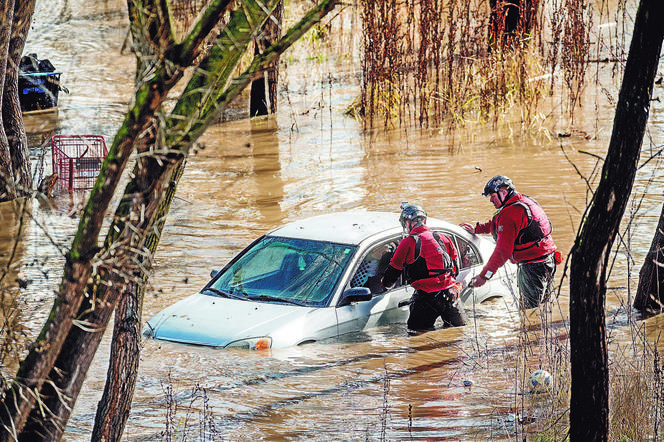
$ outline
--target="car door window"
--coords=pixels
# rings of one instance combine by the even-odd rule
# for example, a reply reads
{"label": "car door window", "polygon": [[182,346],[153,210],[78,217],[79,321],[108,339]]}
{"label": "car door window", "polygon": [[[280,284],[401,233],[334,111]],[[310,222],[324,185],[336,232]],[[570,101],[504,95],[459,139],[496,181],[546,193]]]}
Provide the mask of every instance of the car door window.
{"label": "car door window", "polygon": [[455,237],[459,258],[460,271],[477,265],[482,265],[478,252],[473,245],[471,245],[468,241],[464,239],[459,237]]}
{"label": "car door window", "polygon": [[[355,272],[350,284],[351,288],[358,287],[368,287],[373,295],[379,294],[384,291],[380,282],[383,276],[393,254],[398,244],[398,239],[394,239],[380,244],[369,249],[364,256]],[[396,287],[402,285],[400,277],[395,286]]]}
{"label": "car door window", "polygon": [[483,264],[478,251],[469,241],[453,233],[444,231],[440,231],[438,232],[449,237],[457,248],[458,254],[457,263],[460,272],[475,266]]}

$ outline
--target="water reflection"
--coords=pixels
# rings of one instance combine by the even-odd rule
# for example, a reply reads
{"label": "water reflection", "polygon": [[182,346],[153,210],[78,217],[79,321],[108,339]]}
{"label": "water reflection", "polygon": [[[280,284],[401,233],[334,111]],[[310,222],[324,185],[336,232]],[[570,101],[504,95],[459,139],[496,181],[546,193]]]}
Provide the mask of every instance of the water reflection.
{"label": "water reflection", "polygon": [[0,203],[0,223],[2,227],[0,231],[0,320],[2,330],[3,349],[14,349],[8,353],[0,352],[0,364],[5,374],[17,369],[18,355],[17,349],[24,343],[20,339],[25,332],[23,324],[29,322],[29,311],[22,300],[22,294],[32,282],[29,275],[22,271],[23,263],[33,267],[37,262],[26,255],[27,245],[30,241],[31,231],[31,223],[32,201],[26,198],[22,198],[15,201]]}
{"label": "water reflection", "polygon": [[252,119],[251,124],[251,145],[254,164],[254,173],[256,184],[256,192],[249,192],[256,195],[255,205],[259,208],[262,219],[280,222],[284,218],[282,213],[281,206],[285,194],[284,189],[284,183],[281,177],[281,165],[279,155],[279,148],[278,129],[275,119]]}
{"label": "water reflection", "polygon": [[26,198],[22,198],[15,201],[0,203],[0,222],[3,227],[0,231],[0,282],[3,286],[14,285],[19,276],[20,269],[21,265],[25,258],[26,240],[30,233],[30,221],[32,206],[32,201]]}

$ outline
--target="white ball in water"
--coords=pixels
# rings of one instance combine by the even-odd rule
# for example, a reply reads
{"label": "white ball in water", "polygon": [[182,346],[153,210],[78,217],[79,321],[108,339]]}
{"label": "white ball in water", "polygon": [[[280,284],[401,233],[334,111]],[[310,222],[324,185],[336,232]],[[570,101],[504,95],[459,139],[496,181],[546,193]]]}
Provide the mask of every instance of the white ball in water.
{"label": "white ball in water", "polygon": [[528,379],[528,386],[531,392],[541,392],[548,391],[551,387],[553,382],[551,374],[547,371],[542,369],[538,369],[531,373]]}

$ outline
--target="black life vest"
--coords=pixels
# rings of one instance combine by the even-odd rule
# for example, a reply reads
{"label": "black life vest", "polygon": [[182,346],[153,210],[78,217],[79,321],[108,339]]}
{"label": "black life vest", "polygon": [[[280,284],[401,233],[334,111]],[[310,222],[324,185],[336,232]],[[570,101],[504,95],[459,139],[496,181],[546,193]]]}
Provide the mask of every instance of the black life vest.
{"label": "black life vest", "polygon": [[432,231],[433,238],[436,242],[426,241],[424,247],[420,236],[423,233],[409,235],[415,240],[414,261],[410,264],[406,264],[406,272],[407,282],[411,283],[415,281],[443,275],[449,273],[456,277],[457,273],[456,267],[447,250],[447,246],[440,236],[438,232]]}

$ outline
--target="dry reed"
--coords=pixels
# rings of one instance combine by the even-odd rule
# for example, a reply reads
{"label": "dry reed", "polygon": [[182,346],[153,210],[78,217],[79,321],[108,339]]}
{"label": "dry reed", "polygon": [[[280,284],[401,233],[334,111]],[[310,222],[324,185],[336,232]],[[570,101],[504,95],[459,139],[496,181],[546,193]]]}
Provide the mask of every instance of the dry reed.
{"label": "dry reed", "polygon": [[416,122],[422,127],[462,124],[466,121],[494,121],[507,115],[516,108],[523,123],[530,124],[537,119],[537,111],[541,98],[553,94],[554,80],[562,70],[570,115],[579,104],[584,85],[589,52],[592,15],[586,1],[578,2],[568,0],[561,3],[554,1],[545,14],[538,0],[507,2],[500,0],[474,0],[470,1],[444,0],[361,0],[361,15],[364,28],[364,54],[361,111],[367,129],[379,124],[385,127],[397,127]]}

